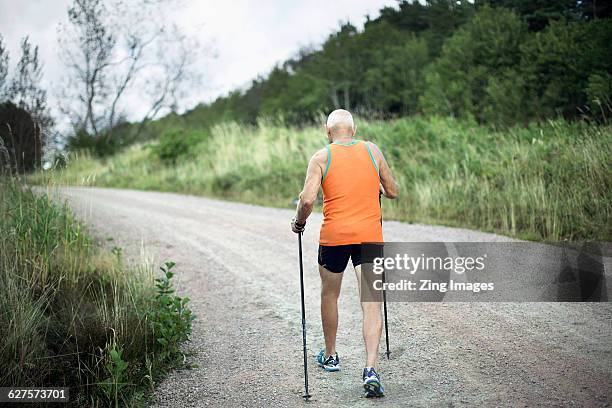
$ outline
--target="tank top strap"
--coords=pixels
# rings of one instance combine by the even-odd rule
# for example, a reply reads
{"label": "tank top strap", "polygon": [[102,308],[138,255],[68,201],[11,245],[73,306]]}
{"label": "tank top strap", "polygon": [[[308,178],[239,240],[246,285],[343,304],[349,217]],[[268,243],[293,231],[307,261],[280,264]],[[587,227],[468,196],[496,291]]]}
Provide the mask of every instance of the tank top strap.
{"label": "tank top strap", "polygon": [[368,143],[367,142],[363,142],[365,145],[367,149],[371,160],[375,168],[378,175],[380,176],[379,168],[372,153],[371,149]]}
{"label": "tank top strap", "polygon": [[330,166],[331,160],[331,149],[329,144],[326,145],[327,155],[327,163],[322,177],[322,181],[324,180],[328,172]]}

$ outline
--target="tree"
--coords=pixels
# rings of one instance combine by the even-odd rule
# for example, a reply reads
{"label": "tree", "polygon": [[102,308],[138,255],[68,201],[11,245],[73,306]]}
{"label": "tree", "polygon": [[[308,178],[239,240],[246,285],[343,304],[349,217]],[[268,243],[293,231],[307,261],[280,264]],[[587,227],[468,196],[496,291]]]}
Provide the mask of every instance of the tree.
{"label": "tree", "polygon": [[163,8],[160,2],[141,1],[129,2],[115,1],[108,8],[103,0],[74,0],[68,11],[69,24],[60,27],[60,40],[61,56],[66,66],[67,78],[62,97],[62,110],[70,119],[75,132],[90,134],[95,138],[113,138],[118,125],[127,119],[126,101],[129,95],[139,98],[145,108],[139,115],[135,138],[142,132],[145,124],[165,109],[169,111],[176,110],[178,98],[188,83],[192,83],[196,76],[188,69],[199,53],[199,45],[179,32],[178,28],[168,26],[160,12]]}
{"label": "tree", "polygon": [[515,70],[520,61],[520,45],[527,33],[527,26],[514,12],[499,8],[483,7],[472,20],[458,30],[445,42],[440,57],[428,68],[425,76],[426,90],[420,102],[424,111],[431,113],[475,118],[482,121],[492,120],[491,113],[495,112],[495,119],[500,120],[498,107],[511,115],[503,120],[507,122],[516,121],[523,113],[525,109],[521,106],[520,85],[512,91],[520,94],[510,99],[516,103],[507,107],[509,101],[499,104],[502,94],[517,85],[511,81],[518,76]]}
{"label": "tree", "polygon": [[592,20],[603,19],[612,17],[612,3],[608,1],[604,0],[582,0],[578,2],[578,11],[583,19],[588,20]]}
{"label": "tree", "polygon": [[0,172],[8,172],[9,174],[29,172],[39,167],[42,153],[43,140],[40,126],[29,112],[13,103],[8,101],[0,104]]}
{"label": "tree", "polygon": [[0,102],[7,98],[6,86],[7,82],[9,56],[2,36],[0,33]]}
{"label": "tree", "polygon": [[514,10],[520,16],[526,21],[531,31],[539,31],[545,28],[550,22],[578,18],[579,16],[576,12],[576,0],[485,0],[478,3],[484,3],[496,7],[500,7]]}
{"label": "tree", "polygon": [[382,22],[387,22],[393,27],[406,32],[419,35],[427,40],[430,55],[435,56],[439,54],[443,42],[461,25],[467,22],[472,16],[474,12],[474,7],[471,2],[463,0],[428,0],[424,2],[403,0],[399,2],[399,8],[385,7],[380,11],[380,15],[377,19],[367,22],[365,26],[366,32],[372,25]]}
{"label": "tree", "polygon": [[609,122],[612,118],[612,74],[604,72],[591,74],[588,79],[588,84],[586,90],[588,105],[591,115],[598,117],[605,122]]}
{"label": "tree", "polygon": [[462,0],[429,0],[427,3],[427,11],[425,15],[428,29],[423,32],[423,37],[427,39],[428,45],[431,55],[438,56],[445,40],[451,36],[458,28],[469,21],[474,14],[474,7],[470,1]]}
{"label": "tree", "polygon": [[607,18],[611,7],[601,0],[478,0],[474,1],[440,0],[413,1],[401,0],[398,7],[384,7],[376,19],[367,19],[362,32],[349,23],[344,23],[318,48],[311,46],[273,69],[267,77],[254,80],[249,89],[233,92],[209,105],[201,105],[188,114],[191,122],[203,127],[225,119],[254,122],[257,115],[278,115],[288,123],[301,124],[318,120],[321,113],[340,107],[379,114],[383,117],[424,113],[473,118],[484,123],[510,125],[561,114],[569,118],[581,115],[611,118],[609,80],[612,76],[612,19]]}
{"label": "tree", "polygon": [[21,40],[21,57],[17,65],[8,93],[9,99],[13,101],[18,107],[30,113],[35,121],[44,129],[47,129],[53,125],[53,120],[48,112],[46,91],[42,88],[40,84],[42,77],[42,65],[39,60],[38,46],[33,48],[27,36]]}
{"label": "tree", "polygon": [[287,63],[283,66],[275,66],[266,79],[262,92],[262,100],[261,113],[268,117],[281,114],[286,108],[286,107],[281,99],[281,97],[286,91],[291,76],[287,68]]}
{"label": "tree", "polygon": [[[111,91],[108,81],[109,71],[113,63],[113,52],[117,41],[105,19],[108,14],[106,8],[101,0],[75,0],[68,12],[70,26],[65,27],[61,26],[59,30],[60,36],[59,40],[63,58],[69,75],[67,85],[63,90],[61,110],[69,116],[75,130],[83,130],[96,136],[100,136],[100,129],[108,125],[112,127],[113,123],[103,123],[116,115],[113,113],[98,113],[109,108],[104,106]],[[78,101],[76,106],[69,102],[74,100]]]}
{"label": "tree", "polygon": [[42,66],[39,59],[38,46],[33,48],[27,36],[21,40],[21,57],[17,64],[15,73],[11,77],[11,81],[7,80],[8,62],[8,54],[0,37],[0,130],[2,167],[10,166],[11,172],[22,173],[27,172],[39,167],[43,148],[46,140],[45,136],[53,125],[53,120],[47,107],[46,91],[41,87],[42,71]]}
{"label": "tree", "polygon": [[354,97],[356,107],[372,113],[378,113],[395,108],[395,112],[399,111],[399,105],[389,108],[385,105],[392,105],[396,102],[402,104],[393,98],[386,98],[383,92],[392,90],[385,86],[390,85],[394,88],[393,93],[399,89],[392,84],[401,76],[392,71],[390,64],[400,68],[403,72],[411,66],[412,56],[409,61],[402,60],[409,65],[405,67],[394,63],[395,56],[392,50],[398,50],[408,40],[414,36],[403,32],[394,27],[386,21],[379,21],[373,24],[368,24],[367,29],[357,35],[355,39],[354,53],[351,57],[353,62],[359,73],[354,86],[355,90]]}
{"label": "tree", "polygon": [[350,109],[354,102],[353,98],[355,90],[356,84],[360,83],[360,78],[363,73],[355,60],[357,55],[358,49],[356,46],[357,28],[349,23],[341,24],[340,30],[330,36],[324,44],[321,52],[316,54],[320,63],[314,65],[313,75],[325,82],[331,102],[335,108],[341,108]]}
{"label": "tree", "polygon": [[322,111],[326,111],[333,108],[333,99],[330,95],[330,89],[328,81],[324,78],[325,72],[320,66],[321,58],[321,50],[316,51],[311,48],[302,48],[297,55],[284,63],[282,67],[276,67],[261,84],[262,89],[260,113],[265,116],[276,115],[290,123],[302,123],[316,120]]}
{"label": "tree", "polygon": [[410,36],[401,44],[384,47],[377,52],[371,67],[366,72],[363,86],[368,92],[371,109],[385,112],[400,113],[404,115],[417,113],[419,98],[424,90],[423,70],[429,61],[429,55],[426,40]]}
{"label": "tree", "polygon": [[531,31],[539,31],[545,28],[553,21],[578,21],[582,20],[587,21],[608,18],[612,15],[612,2],[604,0],[477,0],[476,5],[486,4],[496,7],[502,7],[512,9],[527,22]]}
{"label": "tree", "polygon": [[547,28],[531,36],[521,47],[521,70],[528,86],[530,109],[544,118],[560,114],[568,118],[572,118],[585,113],[594,101],[587,101],[587,92],[601,100],[606,87],[600,85],[601,79],[612,73],[612,19],[574,22],[559,21],[551,23]]}

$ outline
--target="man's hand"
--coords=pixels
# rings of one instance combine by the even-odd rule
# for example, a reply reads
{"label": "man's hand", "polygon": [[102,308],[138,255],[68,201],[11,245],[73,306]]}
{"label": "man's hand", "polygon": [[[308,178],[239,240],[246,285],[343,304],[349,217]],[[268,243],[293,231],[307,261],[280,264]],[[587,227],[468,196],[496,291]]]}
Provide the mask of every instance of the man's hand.
{"label": "man's hand", "polygon": [[291,222],[291,228],[294,233],[300,233],[304,232],[305,228],[306,222],[302,223],[300,223],[294,218]]}

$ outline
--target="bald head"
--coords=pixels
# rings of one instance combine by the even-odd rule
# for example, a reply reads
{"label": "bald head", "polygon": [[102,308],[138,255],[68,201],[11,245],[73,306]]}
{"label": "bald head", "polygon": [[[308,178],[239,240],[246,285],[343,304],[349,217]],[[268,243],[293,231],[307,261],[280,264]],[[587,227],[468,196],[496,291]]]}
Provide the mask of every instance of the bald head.
{"label": "bald head", "polygon": [[349,111],[342,109],[337,109],[330,113],[327,119],[327,128],[329,136],[342,135],[348,135],[352,136],[355,130],[355,127],[352,115]]}

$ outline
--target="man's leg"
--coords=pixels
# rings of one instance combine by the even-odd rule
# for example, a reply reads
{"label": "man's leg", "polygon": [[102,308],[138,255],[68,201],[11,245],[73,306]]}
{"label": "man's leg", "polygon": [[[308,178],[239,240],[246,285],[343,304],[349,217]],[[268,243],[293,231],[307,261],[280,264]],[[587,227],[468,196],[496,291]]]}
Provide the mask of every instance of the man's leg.
{"label": "man's leg", "polygon": [[[366,367],[373,367],[378,371],[378,361],[379,345],[382,332],[381,302],[361,302],[361,304],[363,315],[363,334],[366,350]],[[361,265],[357,265],[355,269],[359,291],[361,296]]]}
{"label": "man's leg", "polygon": [[325,356],[336,354],[336,336],[338,324],[338,312],[337,301],[340,293],[342,280],[343,276],[343,272],[337,273],[331,272],[319,264],[319,269],[321,280],[321,316],[325,342]]}

